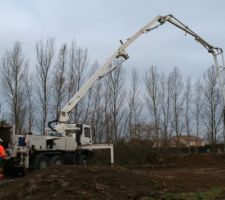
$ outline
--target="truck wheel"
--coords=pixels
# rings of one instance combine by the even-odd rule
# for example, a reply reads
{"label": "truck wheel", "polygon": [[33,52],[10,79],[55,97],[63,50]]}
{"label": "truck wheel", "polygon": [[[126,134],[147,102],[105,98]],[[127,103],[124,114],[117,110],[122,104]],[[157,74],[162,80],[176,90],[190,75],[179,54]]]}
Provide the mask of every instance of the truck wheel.
{"label": "truck wheel", "polygon": [[44,169],[48,167],[49,165],[48,158],[44,155],[40,155],[36,157],[35,162],[35,168],[40,169]]}
{"label": "truck wheel", "polygon": [[87,156],[83,154],[81,154],[78,159],[78,164],[81,165],[87,165],[87,160],[88,162],[87,157]]}
{"label": "truck wheel", "polygon": [[57,165],[55,166],[63,165],[63,160],[61,156],[53,156],[50,161],[50,165]]}

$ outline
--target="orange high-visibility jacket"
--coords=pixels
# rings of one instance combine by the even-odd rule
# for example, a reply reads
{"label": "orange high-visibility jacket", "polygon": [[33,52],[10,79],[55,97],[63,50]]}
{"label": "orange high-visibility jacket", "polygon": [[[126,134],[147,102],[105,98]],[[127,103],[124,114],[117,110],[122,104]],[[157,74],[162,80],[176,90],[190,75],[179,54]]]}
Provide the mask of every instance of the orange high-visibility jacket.
{"label": "orange high-visibility jacket", "polygon": [[0,158],[5,159],[6,157],[6,153],[4,148],[0,143]]}

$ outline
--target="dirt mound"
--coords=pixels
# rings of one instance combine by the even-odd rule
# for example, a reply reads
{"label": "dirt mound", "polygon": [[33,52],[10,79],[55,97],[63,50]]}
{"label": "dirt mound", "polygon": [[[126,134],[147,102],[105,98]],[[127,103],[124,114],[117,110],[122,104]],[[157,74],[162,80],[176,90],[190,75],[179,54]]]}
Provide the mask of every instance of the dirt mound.
{"label": "dirt mound", "polygon": [[225,165],[225,159],[224,155],[220,155],[205,153],[203,154],[195,154],[185,155],[175,156],[167,158],[165,158],[165,163],[170,164],[175,166],[184,167],[205,167],[214,166]]}
{"label": "dirt mound", "polygon": [[152,196],[155,192],[161,190],[147,177],[145,177],[134,171],[119,167],[85,167],[63,166],[63,167],[44,170],[34,172],[23,178],[21,178],[12,183],[1,186],[0,191],[0,199],[9,199],[26,200],[33,199],[31,200],[64,199],[138,199],[144,196]]}
{"label": "dirt mound", "polygon": [[0,199],[9,200],[39,200],[86,199],[144,199],[143,197],[154,197],[151,199],[160,199],[165,193],[172,192],[181,192],[204,191],[211,188],[225,188],[225,167],[224,156],[209,154],[194,155],[171,157],[167,161],[173,164],[165,167],[156,168],[150,165],[141,165],[133,167],[129,166],[125,167],[93,166],[82,167],[76,166],[63,166],[51,168],[45,170],[35,171],[22,178],[16,180],[3,183],[0,183]]}

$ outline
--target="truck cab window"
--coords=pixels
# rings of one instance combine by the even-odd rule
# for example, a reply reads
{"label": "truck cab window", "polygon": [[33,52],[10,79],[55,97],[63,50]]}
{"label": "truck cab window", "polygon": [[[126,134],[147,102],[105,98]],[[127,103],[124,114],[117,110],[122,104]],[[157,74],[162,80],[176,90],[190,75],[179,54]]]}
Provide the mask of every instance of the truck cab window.
{"label": "truck cab window", "polygon": [[84,135],[85,137],[89,137],[90,139],[91,135],[90,132],[90,128],[86,127],[84,129]]}

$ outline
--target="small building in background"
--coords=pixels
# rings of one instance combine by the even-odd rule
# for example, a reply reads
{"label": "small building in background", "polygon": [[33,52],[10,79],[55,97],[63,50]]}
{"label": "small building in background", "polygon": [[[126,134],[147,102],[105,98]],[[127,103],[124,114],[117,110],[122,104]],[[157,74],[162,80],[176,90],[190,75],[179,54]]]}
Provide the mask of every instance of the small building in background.
{"label": "small building in background", "polygon": [[158,145],[157,146],[157,141],[155,141],[153,147],[165,147],[163,146],[172,147],[201,147],[206,145],[205,139],[198,137],[192,135],[188,137],[188,135],[182,135],[177,138],[176,136],[175,136],[171,138],[167,141],[161,140],[158,141]]}
{"label": "small building in background", "polygon": [[196,147],[200,147],[205,145],[206,144],[203,138],[197,137],[192,135],[188,137],[188,135],[183,135],[178,137],[172,137],[169,141],[169,146],[172,147],[190,147],[188,146]]}

